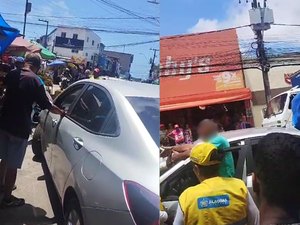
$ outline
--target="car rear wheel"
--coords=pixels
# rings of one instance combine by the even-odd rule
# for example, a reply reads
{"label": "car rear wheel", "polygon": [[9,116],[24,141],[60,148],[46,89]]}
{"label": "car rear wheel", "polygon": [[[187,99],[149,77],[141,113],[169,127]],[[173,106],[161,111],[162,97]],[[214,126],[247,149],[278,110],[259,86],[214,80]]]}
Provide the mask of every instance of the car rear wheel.
{"label": "car rear wheel", "polygon": [[75,198],[71,198],[73,199],[69,200],[66,206],[65,215],[65,224],[68,225],[83,225],[83,221],[81,212],[79,203],[77,199]]}
{"label": "car rear wheel", "polygon": [[32,138],[32,150],[35,156],[36,155],[37,157],[41,157],[43,155],[42,151],[41,140],[42,129],[40,125],[38,125],[35,130]]}

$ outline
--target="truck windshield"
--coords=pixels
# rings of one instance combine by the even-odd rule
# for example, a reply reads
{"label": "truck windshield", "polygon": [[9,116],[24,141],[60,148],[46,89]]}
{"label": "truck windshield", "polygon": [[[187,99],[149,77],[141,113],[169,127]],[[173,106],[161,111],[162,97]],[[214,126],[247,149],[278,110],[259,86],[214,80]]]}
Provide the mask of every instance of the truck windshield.
{"label": "truck windshield", "polygon": [[265,114],[265,118],[270,118],[272,116],[280,114],[284,111],[285,104],[287,99],[287,94],[283,94],[281,95],[276,97],[272,99],[271,100],[268,104]]}

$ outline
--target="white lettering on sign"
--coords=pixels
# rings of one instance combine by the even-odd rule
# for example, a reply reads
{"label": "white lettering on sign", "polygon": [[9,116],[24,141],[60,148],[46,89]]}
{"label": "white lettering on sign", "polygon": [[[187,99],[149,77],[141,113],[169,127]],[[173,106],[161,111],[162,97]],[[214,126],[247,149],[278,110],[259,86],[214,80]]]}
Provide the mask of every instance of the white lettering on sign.
{"label": "white lettering on sign", "polygon": [[187,75],[184,77],[180,78],[180,80],[187,80],[191,78],[191,75],[193,71],[193,68],[197,68],[194,70],[198,72],[196,73],[206,73],[210,71],[210,67],[209,67],[211,60],[209,57],[201,57],[203,58],[196,57],[191,59],[180,61],[174,61],[172,60],[172,56],[167,56],[166,58],[165,65],[162,65],[163,72],[162,74],[163,76],[176,75]]}
{"label": "white lettering on sign", "polygon": [[236,76],[238,75],[234,72],[223,72],[218,75],[214,76],[214,80],[220,83],[222,83],[226,85],[227,84],[240,83],[241,81],[239,77]]}

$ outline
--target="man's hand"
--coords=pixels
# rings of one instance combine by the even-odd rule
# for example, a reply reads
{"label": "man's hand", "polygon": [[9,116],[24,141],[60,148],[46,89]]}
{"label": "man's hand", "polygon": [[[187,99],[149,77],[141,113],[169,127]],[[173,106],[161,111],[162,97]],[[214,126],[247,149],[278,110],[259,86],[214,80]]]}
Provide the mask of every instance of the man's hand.
{"label": "man's hand", "polygon": [[179,161],[184,160],[188,158],[189,158],[191,150],[192,149],[188,150],[187,150],[183,152],[178,152],[173,150],[172,157],[171,156],[171,161],[175,163]]}
{"label": "man's hand", "polygon": [[51,112],[55,114],[57,114],[61,116],[62,117],[64,117],[66,114],[66,112],[55,105],[53,105],[50,111]]}
{"label": "man's hand", "polygon": [[185,144],[181,145],[175,146],[173,148],[173,151],[180,152],[190,151],[194,146],[193,144]]}

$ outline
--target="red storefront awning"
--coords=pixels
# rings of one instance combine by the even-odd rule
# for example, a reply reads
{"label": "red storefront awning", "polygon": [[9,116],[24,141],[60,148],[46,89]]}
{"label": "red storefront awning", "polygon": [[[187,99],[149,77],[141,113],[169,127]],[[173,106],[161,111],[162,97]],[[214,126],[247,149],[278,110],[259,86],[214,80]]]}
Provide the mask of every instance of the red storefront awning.
{"label": "red storefront awning", "polygon": [[[168,111],[181,109],[188,108],[218,104],[227,103],[245,100],[251,100],[251,91],[247,88],[242,88],[229,90],[209,92],[202,92],[194,93],[192,88],[195,83],[186,84],[190,86],[185,89],[181,86],[181,91],[179,92],[171,87],[167,88],[164,84],[163,80],[160,81],[161,89],[164,89],[163,94],[160,99],[160,111]],[[174,94],[175,91],[178,94]]]}
{"label": "red storefront awning", "polygon": [[226,103],[251,99],[251,93],[249,89],[245,88],[243,72],[242,71],[242,63],[236,31],[235,29],[218,32],[213,32],[161,38],[160,42],[161,56],[160,99],[161,111],[165,111],[217,104]]}

